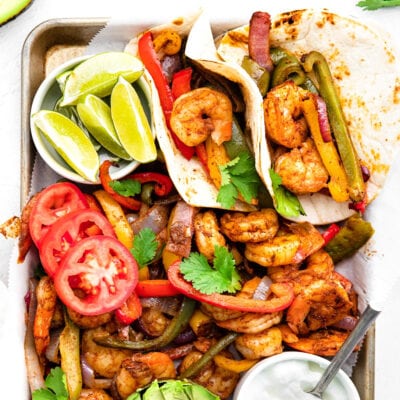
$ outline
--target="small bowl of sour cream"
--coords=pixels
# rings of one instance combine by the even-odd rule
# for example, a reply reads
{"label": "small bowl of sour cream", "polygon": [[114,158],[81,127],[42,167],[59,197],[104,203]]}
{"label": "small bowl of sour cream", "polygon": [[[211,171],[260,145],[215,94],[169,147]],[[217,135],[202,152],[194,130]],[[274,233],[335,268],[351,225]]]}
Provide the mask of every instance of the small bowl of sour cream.
{"label": "small bowl of sour cream", "polygon": [[[329,364],[327,359],[315,355],[293,351],[288,351],[265,359],[259,362],[243,375],[234,393],[233,400],[309,400],[315,400],[316,397],[306,392],[313,389]],[[360,397],[354,384],[349,377],[343,370],[339,371],[324,393],[322,399],[325,400],[360,400]]]}

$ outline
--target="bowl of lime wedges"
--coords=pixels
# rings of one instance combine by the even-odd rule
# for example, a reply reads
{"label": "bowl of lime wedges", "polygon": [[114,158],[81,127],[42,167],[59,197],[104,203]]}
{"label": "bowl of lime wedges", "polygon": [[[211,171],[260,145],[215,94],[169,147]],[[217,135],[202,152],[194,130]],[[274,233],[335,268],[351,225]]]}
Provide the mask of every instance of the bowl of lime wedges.
{"label": "bowl of lime wedges", "polygon": [[31,110],[31,136],[37,151],[46,164],[62,177],[79,183],[100,184],[99,171],[100,166],[105,159],[113,162],[109,172],[112,179],[120,179],[134,170],[139,164],[154,161],[157,156],[151,109],[151,93],[142,62],[131,54],[120,52],[106,52],[91,56],[86,56],[70,60],[52,71],[40,85],[33,99]]}

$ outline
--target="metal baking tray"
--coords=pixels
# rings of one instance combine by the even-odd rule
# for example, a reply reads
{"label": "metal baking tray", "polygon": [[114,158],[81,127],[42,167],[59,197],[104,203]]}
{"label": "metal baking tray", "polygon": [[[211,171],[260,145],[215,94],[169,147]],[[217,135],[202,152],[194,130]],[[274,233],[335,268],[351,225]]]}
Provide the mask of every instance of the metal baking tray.
{"label": "metal baking tray", "polygon": [[[38,87],[50,69],[73,57],[80,55],[93,37],[98,32],[107,24],[107,18],[96,18],[74,19],[66,19],[54,19],[46,21],[34,28],[25,41],[22,52],[21,136],[21,205],[25,204],[29,195],[31,173],[35,154],[35,149],[30,136],[30,110],[33,97]],[[373,326],[366,335],[353,372],[352,378],[356,385],[360,395],[361,400],[374,400],[375,354],[375,327]]]}

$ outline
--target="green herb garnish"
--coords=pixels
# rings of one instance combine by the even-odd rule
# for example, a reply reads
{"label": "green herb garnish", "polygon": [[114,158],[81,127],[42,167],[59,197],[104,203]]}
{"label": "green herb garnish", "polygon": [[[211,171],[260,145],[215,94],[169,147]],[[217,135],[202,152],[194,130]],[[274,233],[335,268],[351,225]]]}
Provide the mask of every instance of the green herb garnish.
{"label": "green herb garnish", "polygon": [[215,248],[215,257],[213,261],[213,267],[210,266],[205,256],[196,252],[191,253],[190,256],[182,261],[180,266],[180,270],[186,280],[192,282],[194,288],[205,294],[221,293],[225,292],[234,293],[241,288],[240,277],[235,267],[235,262],[232,254],[225,247],[216,245]]}
{"label": "green herb garnish", "polygon": [[133,248],[131,249],[131,253],[134,257],[141,268],[143,267],[153,260],[155,256],[157,251],[158,245],[154,231],[150,228],[143,228],[138,234],[134,236],[133,244]]}
{"label": "green herb garnish", "polygon": [[115,180],[110,182],[110,185],[113,190],[119,194],[124,196],[127,197],[132,197],[140,193],[141,193],[141,184],[139,181],[132,179],[126,179],[122,180]]}
{"label": "green herb garnish", "polygon": [[35,390],[32,394],[32,400],[69,400],[69,395],[67,387],[67,383],[65,374],[60,367],[56,367],[51,369],[49,374],[46,378],[45,383],[45,388]]}

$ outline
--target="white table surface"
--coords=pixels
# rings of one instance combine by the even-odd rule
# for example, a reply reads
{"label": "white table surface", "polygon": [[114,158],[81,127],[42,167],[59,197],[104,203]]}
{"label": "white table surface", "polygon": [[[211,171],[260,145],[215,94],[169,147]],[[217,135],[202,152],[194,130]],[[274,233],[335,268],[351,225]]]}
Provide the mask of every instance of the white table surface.
{"label": "white table surface", "polygon": [[[178,16],[183,5],[194,1],[181,2],[177,1],[149,0],[143,4],[137,1],[130,0],[34,0],[32,5],[16,19],[0,27],[0,195],[0,221],[4,221],[11,216],[19,214],[20,166],[20,115],[21,87],[20,82],[21,50],[25,39],[32,29],[40,23],[51,18],[64,17],[107,17],[128,14],[135,15],[139,7],[142,13],[163,12],[169,4],[169,14],[173,6]],[[376,325],[376,351],[375,400],[398,400],[398,359],[400,352],[400,284],[398,284],[395,293],[378,319]],[[275,2],[246,0],[245,2],[214,0],[220,10],[227,4],[225,9],[232,13],[233,8],[245,7],[248,12],[263,8],[267,11],[271,11],[271,7],[280,7],[288,9],[296,9],[311,6],[332,8],[359,17],[365,17],[383,25],[397,40],[400,48],[400,8],[387,9],[371,12],[365,12],[355,6],[356,0],[279,0],[279,6],[270,4]],[[0,237],[0,294],[7,290],[8,261],[14,242]],[[213,4],[212,0],[205,3]]]}

